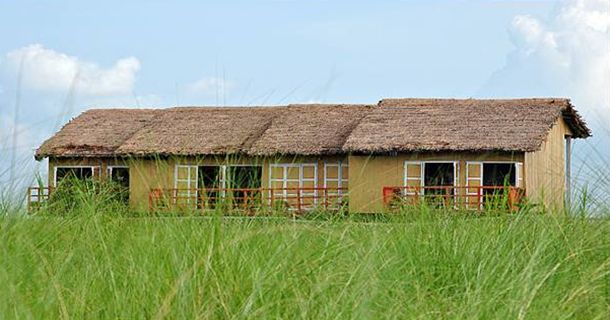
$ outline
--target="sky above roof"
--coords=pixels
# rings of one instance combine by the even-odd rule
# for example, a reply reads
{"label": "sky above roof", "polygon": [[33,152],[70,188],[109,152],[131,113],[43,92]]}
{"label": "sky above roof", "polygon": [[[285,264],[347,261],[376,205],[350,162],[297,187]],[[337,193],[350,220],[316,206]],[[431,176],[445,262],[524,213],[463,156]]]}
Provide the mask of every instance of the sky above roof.
{"label": "sky above roof", "polygon": [[610,141],[610,0],[518,1],[226,1],[219,2],[195,1],[103,1],[95,4],[81,1],[26,1],[2,3],[0,14],[0,161],[0,182],[32,175],[29,169],[14,170],[16,165],[29,168],[33,160],[33,149],[71,118],[91,107],[159,107],[179,105],[267,105],[316,102],[375,103],[383,97],[520,97],[549,96],[570,97],[593,129],[594,138],[584,144],[601,154],[602,161],[610,157],[610,151],[602,146]]}

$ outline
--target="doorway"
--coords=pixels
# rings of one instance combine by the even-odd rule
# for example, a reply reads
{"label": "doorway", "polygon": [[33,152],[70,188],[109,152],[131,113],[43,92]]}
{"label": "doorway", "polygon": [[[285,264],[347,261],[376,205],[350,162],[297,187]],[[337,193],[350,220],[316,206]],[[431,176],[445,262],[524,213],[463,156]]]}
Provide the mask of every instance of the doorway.
{"label": "doorway", "polygon": [[198,179],[197,183],[199,195],[198,196],[198,207],[204,205],[214,207],[214,206],[218,200],[221,189],[221,183],[222,179],[221,174],[221,166],[199,166],[197,175]]}
{"label": "doorway", "polygon": [[218,166],[198,166],[198,180],[199,192],[198,201],[200,206],[204,204],[209,207],[214,207],[220,201],[230,198],[233,203],[242,204],[260,195],[259,189],[261,188],[262,170],[262,166],[241,165],[229,166],[222,165]]}
{"label": "doorway", "polygon": [[488,187],[498,187],[496,188],[487,188],[482,190],[482,194],[486,196],[487,201],[492,201],[488,199],[496,199],[500,195],[504,193],[503,187],[516,185],[516,172],[514,163],[483,163],[483,186]]}
{"label": "doorway", "polygon": [[424,195],[428,202],[437,205],[448,205],[455,193],[453,186],[455,186],[455,164],[452,162],[426,162],[424,165]]}
{"label": "doorway", "polygon": [[227,166],[226,171],[225,182],[226,188],[231,189],[231,197],[233,202],[241,206],[249,206],[260,203],[260,189],[262,185],[262,166]]}
{"label": "doorway", "polygon": [[116,191],[120,201],[124,203],[129,203],[129,187],[130,183],[129,174],[129,168],[122,166],[108,166],[108,175],[109,179],[117,189]]}

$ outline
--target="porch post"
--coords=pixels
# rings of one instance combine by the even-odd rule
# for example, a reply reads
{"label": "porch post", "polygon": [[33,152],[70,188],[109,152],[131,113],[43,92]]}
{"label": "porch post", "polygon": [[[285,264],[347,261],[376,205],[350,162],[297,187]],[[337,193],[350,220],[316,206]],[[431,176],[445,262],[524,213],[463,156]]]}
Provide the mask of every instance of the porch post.
{"label": "porch post", "polygon": [[565,193],[566,191],[565,198],[565,203],[567,208],[570,209],[571,207],[571,157],[572,141],[571,136],[567,135],[565,137],[565,146],[566,144],[565,153],[566,164],[565,171]]}

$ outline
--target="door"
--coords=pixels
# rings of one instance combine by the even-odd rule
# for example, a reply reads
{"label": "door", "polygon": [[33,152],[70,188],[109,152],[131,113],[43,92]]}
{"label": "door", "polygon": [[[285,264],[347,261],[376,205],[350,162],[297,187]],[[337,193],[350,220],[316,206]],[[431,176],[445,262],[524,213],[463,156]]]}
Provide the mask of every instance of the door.
{"label": "door", "polygon": [[129,203],[129,167],[108,167],[110,181],[112,182],[117,189],[118,196],[123,203]]}
{"label": "door", "polygon": [[453,205],[453,197],[455,194],[454,185],[455,187],[456,170],[454,162],[426,162],[424,165],[424,187],[425,185],[424,194],[425,198],[429,204],[436,206],[449,207]]}
{"label": "door", "polygon": [[198,203],[199,207],[214,208],[219,201],[224,193],[222,182],[223,180],[221,166],[200,166],[197,168],[198,174],[198,184],[199,186]]}
{"label": "door", "polygon": [[233,203],[243,207],[244,206],[250,208],[260,204],[260,193],[262,174],[262,166],[239,166],[232,166],[226,167],[226,172],[225,183],[226,187],[230,193],[228,195],[231,199]]}

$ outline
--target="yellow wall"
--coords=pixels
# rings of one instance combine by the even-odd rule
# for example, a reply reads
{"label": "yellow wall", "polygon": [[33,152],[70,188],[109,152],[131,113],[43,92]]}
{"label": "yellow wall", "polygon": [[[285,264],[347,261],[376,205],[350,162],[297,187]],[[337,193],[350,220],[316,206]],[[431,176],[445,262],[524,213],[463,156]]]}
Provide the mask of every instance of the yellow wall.
{"label": "yellow wall", "polygon": [[149,206],[149,196],[151,189],[171,189],[175,187],[175,165],[208,165],[241,164],[262,165],[262,188],[269,188],[269,164],[274,163],[311,163],[317,165],[317,187],[324,187],[324,162],[334,162],[341,160],[345,161],[347,157],[339,156],[311,157],[291,157],[287,156],[266,158],[239,156],[210,156],[206,157],[135,158],[120,159],[106,158],[52,158],[49,162],[49,185],[53,185],[54,177],[54,167],[59,166],[73,166],[77,165],[90,166],[99,166],[100,170],[95,172],[96,177],[106,178],[108,165],[129,165],[130,179],[130,204],[133,209],[140,210],[147,210]]}
{"label": "yellow wall", "polygon": [[[383,208],[382,187],[387,186],[402,186],[404,162],[409,160],[414,161],[458,161],[459,171],[459,185],[465,185],[466,173],[466,161],[513,161],[524,162],[524,186],[529,198],[540,198],[548,204],[556,202],[562,203],[564,188],[564,153],[563,136],[568,130],[562,120],[553,128],[547,140],[540,151],[525,154],[461,153],[425,153],[390,156],[361,156],[351,155],[347,158],[349,166],[349,196],[350,212],[381,212]],[[335,156],[319,157],[275,157],[271,158],[239,157],[208,157],[178,157],[158,159],[144,159],[140,158],[126,159],[99,158],[69,159],[51,158],[49,162],[49,185],[53,185],[54,167],[60,165],[77,165],[100,166],[101,177],[105,177],[108,165],[128,165],[130,169],[130,204],[134,209],[147,210],[149,193],[152,188],[174,189],[175,164],[199,165],[204,164],[216,165],[225,164],[262,164],[262,187],[269,188],[269,163],[317,163],[317,185],[321,188],[324,184],[324,162],[346,161],[346,157]]]}
{"label": "yellow wall", "polygon": [[162,189],[173,188],[175,159],[133,159],[129,161],[130,173],[130,204],[133,209],[145,211],[149,206],[149,194],[151,189],[156,188]]}
{"label": "yellow wall", "polygon": [[48,169],[48,186],[54,186],[55,176],[55,167],[64,166],[94,166],[94,178],[99,179],[108,179],[108,166],[128,166],[130,173],[130,203],[134,208],[141,209],[146,209],[148,204],[148,194],[149,186],[158,185],[166,185],[157,183],[162,177],[163,170],[157,170],[154,163],[160,163],[151,160],[141,159],[103,158],[50,158]]}
{"label": "yellow wall", "polygon": [[394,156],[359,156],[353,155],[349,156],[349,175],[350,179],[349,200],[350,212],[371,213],[383,211],[383,187],[390,186],[403,186],[404,161],[458,161],[458,185],[466,186],[466,161],[506,161],[523,162],[524,157],[522,153],[510,154],[482,153],[416,153],[407,155],[401,154]]}
{"label": "yellow wall", "polygon": [[564,203],[565,189],[565,136],[571,134],[569,129],[563,119],[559,119],[554,125],[542,145],[540,150],[526,153],[524,166],[526,173],[526,195],[532,201],[545,204],[551,208],[562,208]]}

